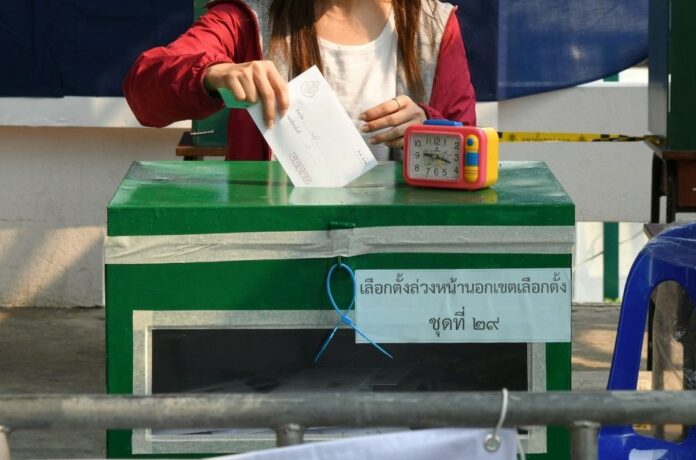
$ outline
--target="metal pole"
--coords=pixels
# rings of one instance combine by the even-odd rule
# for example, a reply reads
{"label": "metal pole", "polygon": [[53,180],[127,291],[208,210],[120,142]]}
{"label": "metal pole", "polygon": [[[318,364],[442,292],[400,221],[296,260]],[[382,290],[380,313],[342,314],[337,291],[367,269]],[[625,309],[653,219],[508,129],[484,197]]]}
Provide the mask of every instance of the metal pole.
{"label": "metal pole", "polygon": [[0,426],[0,460],[10,460],[10,454],[8,438],[9,430],[3,426]]}
{"label": "metal pole", "polygon": [[304,427],[295,423],[287,423],[275,428],[277,442],[276,443],[277,447],[281,447],[286,446],[302,444],[303,443]]}
{"label": "metal pole", "polygon": [[579,421],[571,425],[571,460],[598,460],[598,434],[600,426],[598,423],[586,421]]}
{"label": "metal pole", "polygon": [[[58,395],[26,395],[0,396],[0,424],[18,429],[33,428],[54,428],[58,429],[87,428],[131,429],[136,428],[179,428],[183,426],[274,427],[293,422],[303,426],[341,426],[368,427],[391,426],[424,427],[494,427],[500,417],[500,392],[388,393],[357,393],[230,394],[137,396],[131,395],[62,396]],[[550,425],[572,426],[578,420],[592,421],[604,425],[626,425],[635,423],[696,425],[696,391],[669,392],[665,391],[618,391],[586,393],[560,392],[531,393],[511,391],[505,426]]]}

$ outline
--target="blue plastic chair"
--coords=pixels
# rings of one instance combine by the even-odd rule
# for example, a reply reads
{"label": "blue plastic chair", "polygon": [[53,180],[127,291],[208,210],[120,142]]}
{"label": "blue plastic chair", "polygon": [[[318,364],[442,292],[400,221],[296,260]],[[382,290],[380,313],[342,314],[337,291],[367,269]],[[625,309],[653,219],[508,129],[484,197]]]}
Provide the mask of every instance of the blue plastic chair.
{"label": "blue plastic chair", "polygon": [[[660,283],[673,280],[682,286],[693,304],[696,299],[696,223],[667,229],[649,241],[636,258],[630,271],[625,287],[608,385],[608,390],[637,390],[642,344],[653,291]],[[650,458],[670,460],[696,459],[696,427],[690,427],[685,438],[677,443],[639,435],[630,425],[605,427],[599,433],[599,459],[628,459],[631,451],[652,451],[655,456]]]}

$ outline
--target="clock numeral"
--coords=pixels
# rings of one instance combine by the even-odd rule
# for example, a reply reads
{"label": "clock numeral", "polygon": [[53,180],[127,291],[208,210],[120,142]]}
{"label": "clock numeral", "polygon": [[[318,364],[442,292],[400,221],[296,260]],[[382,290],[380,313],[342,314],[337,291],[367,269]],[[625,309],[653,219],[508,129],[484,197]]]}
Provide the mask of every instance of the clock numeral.
{"label": "clock numeral", "polygon": [[460,177],[460,170],[463,166],[464,153],[459,149],[464,147],[461,139],[455,136],[432,133],[412,137],[410,142],[411,150],[409,156],[410,164],[410,170],[414,176],[435,181],[453,181]]}

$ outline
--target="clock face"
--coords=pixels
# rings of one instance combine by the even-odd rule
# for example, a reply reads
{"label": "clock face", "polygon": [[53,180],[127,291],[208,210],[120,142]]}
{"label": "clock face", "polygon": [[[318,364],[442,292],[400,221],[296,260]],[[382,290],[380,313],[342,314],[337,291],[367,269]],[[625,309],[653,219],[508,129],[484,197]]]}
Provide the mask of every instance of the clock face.
{"label": "clock face", "polygon": [[458,135],[429,133],[430,134],[415,134],[410,137],[408,148],[409,176],[413,178],[442,181],[458,181],[461,177],[460,161],[462,137]]}

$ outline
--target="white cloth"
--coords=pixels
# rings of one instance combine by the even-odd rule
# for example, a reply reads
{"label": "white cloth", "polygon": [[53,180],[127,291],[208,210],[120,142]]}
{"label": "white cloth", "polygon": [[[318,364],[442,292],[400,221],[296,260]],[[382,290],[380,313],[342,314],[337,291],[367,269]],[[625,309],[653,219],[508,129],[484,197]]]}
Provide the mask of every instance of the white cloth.
{"label": "white cloth", "polygon": [[489,429],[472,429],[446,428],[408,431],[379,435],[365,436],[333,441],[320,442],[246,453],[239,455],[221,457],[217,459],[242,460],[351,460],[355,459],[368,460],[463,460],[514,460],[516,455],[516,429],[502,429],[498,432],[501,442],[500,447],[496,452],[490,453],[484,449],[484,438],[493,430]]}
{"label": "white cloth", "polygon": [[[396,96],[397,64],[397,37],[393,15],[391,11],[388,20],[382,32],[375,40],[363,45],[341,45],[319,38],[319,42],[324,75],[357,128],[361,127],[363,123],[357,118],[361,113]],[[389,147],[382,144],[374,145],[368,144],[377,161],[389,160]],[[376,134],[370,133],[362,136],[366,139]]]}

